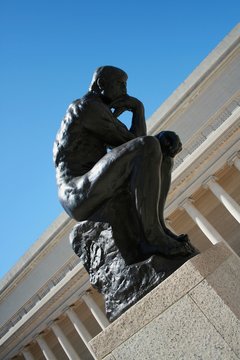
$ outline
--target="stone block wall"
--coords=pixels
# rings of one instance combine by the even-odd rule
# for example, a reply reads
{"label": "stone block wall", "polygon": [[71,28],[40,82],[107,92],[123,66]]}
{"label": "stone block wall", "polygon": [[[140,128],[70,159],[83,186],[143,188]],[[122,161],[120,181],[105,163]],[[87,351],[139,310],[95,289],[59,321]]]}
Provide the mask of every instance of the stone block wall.
{"label": "stone block wall", "polygon": [[91,341],[91,346],[96,355],[97,359],[112,360],[126,359],[131,360],[187,359],[226,360],[230,359],[234,360],[240,359],[240,258],[231,252],[224,243],[213,246],[205,252],[188,261],[172,275],[148,294],[106,329]]}

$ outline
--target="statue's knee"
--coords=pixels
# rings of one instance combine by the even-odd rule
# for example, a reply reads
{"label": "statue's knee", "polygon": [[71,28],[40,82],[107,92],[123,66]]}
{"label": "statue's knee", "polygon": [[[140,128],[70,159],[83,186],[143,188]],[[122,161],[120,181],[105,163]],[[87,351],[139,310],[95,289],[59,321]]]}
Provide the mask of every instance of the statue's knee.
{"label": "statue's knee", "polygon": [[146,150],[150,157],[151,156],[161,157],[162,153],[161,152],[161,148],[158,140],[153,136],[146,136],[142,138],[144,149],[145,152]]}

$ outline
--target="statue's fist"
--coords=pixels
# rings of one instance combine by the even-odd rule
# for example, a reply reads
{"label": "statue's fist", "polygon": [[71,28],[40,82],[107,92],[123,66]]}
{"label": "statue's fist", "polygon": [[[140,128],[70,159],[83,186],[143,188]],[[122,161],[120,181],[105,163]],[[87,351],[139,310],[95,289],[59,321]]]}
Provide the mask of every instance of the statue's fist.
{"label": "statue's fist", "polygon": [[134,112],[137,111],[144,111],[144,108],[142,103],[138,99],[133,97],[126,94],[127,95],[122,96],[115,100],[110,104],[110,107],[114,109],[114,110],[113,114],[117,117],[118,116],[122,113],[127,110],[128,111]]}
{"label": "statue's fist", "polygon": [[156,135],[156,137],[160,143],[163,154],[171,157],[175,157],[177,153],[179,153],[182,149],[182,144],[179,137],[175,132],[169,131],[163,131]]}

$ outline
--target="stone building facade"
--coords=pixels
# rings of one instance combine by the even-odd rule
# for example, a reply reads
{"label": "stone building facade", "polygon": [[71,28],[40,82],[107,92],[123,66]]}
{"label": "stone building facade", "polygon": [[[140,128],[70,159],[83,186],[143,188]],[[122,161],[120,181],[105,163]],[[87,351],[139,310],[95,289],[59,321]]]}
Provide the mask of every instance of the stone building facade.
{"label": "stone building facade", "polygon": [[[202,252],[212,246],[221,242],[226,244],[236,255],[240,256],[240,130],[240,25],[237,25],[148,120],[148,134],[154,134],[162,130],[172,130],[178,133],[183,143],[183,151],[177,156],[172,177],[172,183],[165,212],[169,226],[177,233],[188,233],[193,244]],[[69,234],[75,222],[62,213],[53,224],[6,275],[0,283],[0,359],[28,360],[81,359],[85,360],[97,358],[88,342],[110,325],[104,314],[103,298],[89,284],[88,275],[69,245]]]}

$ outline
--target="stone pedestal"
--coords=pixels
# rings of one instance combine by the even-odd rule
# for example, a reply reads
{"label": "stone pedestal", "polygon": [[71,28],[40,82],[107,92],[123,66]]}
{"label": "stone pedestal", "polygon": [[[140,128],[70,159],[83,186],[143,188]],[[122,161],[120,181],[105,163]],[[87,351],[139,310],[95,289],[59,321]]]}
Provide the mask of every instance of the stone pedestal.
{"label": "stone pedestal", "polygon": [[[188,251],[188,255],[167,257],[159,254],[150,256],[141,254],[138,246],[129,249],[129,255],[126,257],[124,253],[128,247],[123,246],[123,242],[119,242],[118,233],[114,234],[113,228],[110,224],[102,222],[84,221],[76,225],[70,235],[70,240],[75,253],[79,256],[85,268],[89,274],[90,283],[101,293],[104,295],[105,303],[105,311],[108,319],[112,321],[116,319],[140,299],[169,276],[177,269],[189,259],[198,254],[197,250],[191,245],[189,241],[184,241],[184,246]],[[133,255],[135,260],[132,264],[128,261]]]}
{"label": "stone pedestal", "polygon": [[91,340],[90,344],[98,359],[111,360],[142,360],[195,359],[214,360],[240,359],[240,258],[229,250],[224,244],[220,243],[210,248],[205,252],[191,259],[164,281],[128,310],[101,333]]}

